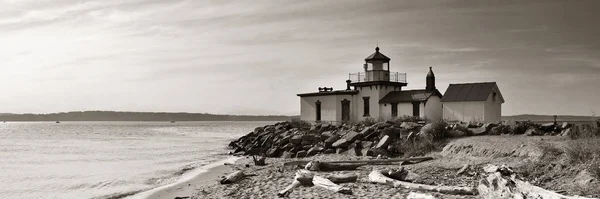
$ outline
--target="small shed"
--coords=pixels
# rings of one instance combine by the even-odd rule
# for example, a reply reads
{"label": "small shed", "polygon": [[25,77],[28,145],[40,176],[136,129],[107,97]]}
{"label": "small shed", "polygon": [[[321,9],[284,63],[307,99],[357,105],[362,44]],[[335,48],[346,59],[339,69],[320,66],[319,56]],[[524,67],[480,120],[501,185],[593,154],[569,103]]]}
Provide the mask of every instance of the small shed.
{"label": "small shed", "polygon": [[492,122],[497,122],[501,120],[501,106],[505,101],[496,83],[497,82],[484,82],[480,83],[473,83],[451,84],[449,86],[441,100],[443,109],[443,119],[450,121],[475,122],[481,122],[485,123]]}

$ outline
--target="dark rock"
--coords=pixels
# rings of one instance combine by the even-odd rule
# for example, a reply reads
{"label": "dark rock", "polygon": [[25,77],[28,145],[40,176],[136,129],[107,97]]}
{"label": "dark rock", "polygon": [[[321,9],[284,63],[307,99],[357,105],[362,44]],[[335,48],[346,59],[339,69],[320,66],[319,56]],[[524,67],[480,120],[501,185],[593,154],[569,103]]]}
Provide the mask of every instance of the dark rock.
{"label": "dark rock", "polygon": [[541,132],[537,129],[532,127],[528,129],[527,129],[525,133],[524,134],[528,136],[541,135],[543,135],[543,132]]}
{"label": "dark rock", "polygon": [[324,154],[332,154],[336,153],[336,149],[333,149],[329,148],[331,149],[326,149],[324,152]]}
{"label": "dark rock", "polygon": [[450,130],[449,133],[450,137],[463,137],[467,135],[465,131],[455,130]]}
{"label": "dark rock", "polygon": [[363,149],[366,148],[371,148],[373,146],[374,142],[370,141],[361,141],[360,144]]}
{"label": "dark rock", "polygon": [[374,148],[381,149],[386,149],[387,147],[391,142],[392,141],[389,135],[385,135],[378,143],[376,147]]}
{"label": "dark rock", "polygon": [[303,145],[302,148],[302,150],[308,150],[314,146],[310,145]]}
{"label": "dark rock", "polygon": [[322,141],[324,141],[333,136],[334,135],[333,131],[326,131],[320,134],[322,135],[320,137]]}
{"label": "dark rock", "polygon": [[253,132],[256,134],[259,134],[263,132],[264,128],[262,127],[256,127]]}
{"label": "dark rock", "polygon": [[289,151],[292,150],[295,146],[294,144],[290,143],[289,143],[285,145],[281,148],[285,151]]}
{"label": "dark rock", "polygon": [[307,151],[307,157],[313,156],[323,151],[325,149],[322,147],[315,146],[311,148]]}
{"label": "dark rock", "polygon": [[363,140],[371,140],[375,139],[380,135],[382,131],[380,130],[375,130],[369,134],[365,136],[364,136]]}
{"label": "dark rock", "polygon": [[340,138],[338,135],[334,135],[332,136],[326,140],[324,142],[326,148],[328,148],[332,147],[333,143],[337,142]]}
{"label": "dark rock", "polygon": [[312,134],[306,134],[308,135],[303,135],[302,138],[303,141],[307,141],[312,142],[316,141],[320,139],[320,136]]}
{"label": "dark rock", "polygon": [[333,143],[331,146],[335,148],[345,148],[349,146],[349,144],[348,140],[347,140],[343,138],[341,139],[340,139]]}
{"label": "dark rock", "polygon": [[360,133],[360,135],[364,137],[365,136],[370,134],[376,129],[369,127],[367,127],[363,129]]}
{"label": "dark rock", "polygon": [[282,149],[276,146],[273,146],[275,147],[271,147],[266,153],[266,156],[269,157],[279,157],[282,150]]}
{"label": "dark rock", "polygon": [[390,123],[384,122],[386,123],[382,123],[378,125],[378,129],[384,129],[392,126],[392,124]]}
{"label": "dark rock", "polygon": [[496,135],[509,134],[510,132],[510,126],[503,125],[499,125],[491,128],[488,133],[490,135]]}
{"label": "dark rock", "polygon": [[295,135],[291,138],[290,138],[289,142],[295,144],[300,144],[302,141],[302,137],[304,136],[300,135]]}
{"label": "dark rock", "polygon": [[554,123],[544,123],[546,124],[542,124],[540,127],[540,131],[541,130],[545,132],[550,132],[554,130],[555,128],[555,127]]}
{"label": "dark rock", "polygon": [[308,141],[303,141],[299,144],[303,146],[307,145],[311,145],[315,143],[316,142]]}
{"label": "dark rock", "polygon": [[361,134],[357,133],[359,132],[354,131],[350,131],[344,135],[343,138],[344,139],[348,141],[346,142],[353,142],[361,137]]}
{"label": "dark rock", "polygon": [[306,157],[307,152],[303,150],[297,152],[295,157],[298,158],[302,158]]}

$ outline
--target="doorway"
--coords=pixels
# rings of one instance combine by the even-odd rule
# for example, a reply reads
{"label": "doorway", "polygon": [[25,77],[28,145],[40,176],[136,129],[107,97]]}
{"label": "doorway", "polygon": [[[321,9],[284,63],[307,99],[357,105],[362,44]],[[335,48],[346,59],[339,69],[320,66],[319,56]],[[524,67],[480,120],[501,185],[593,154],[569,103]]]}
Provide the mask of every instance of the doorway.
{"label": "doorway", "polygon": [[345,122],[350,120],[350,101],[346,99],[345,99],[341,101],[341,105],[342,105],[341,111],[342,121]]}
{"label": "doorway", "polygon": [[418,117],[420,117],[420,106],[419,108],[420,102],[413,102],[413,116]]}

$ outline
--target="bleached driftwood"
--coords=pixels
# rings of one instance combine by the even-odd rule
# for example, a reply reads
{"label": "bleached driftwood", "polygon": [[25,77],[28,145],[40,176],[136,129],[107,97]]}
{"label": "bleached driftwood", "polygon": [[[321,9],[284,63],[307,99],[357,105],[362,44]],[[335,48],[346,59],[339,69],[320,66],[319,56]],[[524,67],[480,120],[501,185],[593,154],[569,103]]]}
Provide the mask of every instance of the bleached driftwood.
{"label": "bleached driftwood", "polygon": [[[432,157],[415,157],[411,158],[407,158],[385,159],[363,160],[336,161],[320,162],[323,163],[331,163],[335,164],[344,163],[362,163],[370,165],[385,164],[392,164],[398,162],[408,161],[413,162],[421,162],[430,160],[434,160],[433,159]],[[305,160],[301,160],[299,161],[293,161],[284,163],[283,166],[305,165],[312,161]]]}
{"label": "bleached driftwood", "polygon": [[575,196],[567,196],[535,186],[523,181],[516,179],[516,176],[510,168],[504,165],[500,166],[489,165],[483,168],[488,176],[480,180],[478,187],[479,195],[481,198],[488,199],[510,199],[514,198],[531,199],[536,199],[540,198],[547,199],[589,199],[585,197]]}
{"label": "bleached driftwood", "polygon": [[465,187],[445,186],[438,186],[419,184],[401,181],[390,178],[384,175],[381,171],[377,170],[373,170],[369,175],[369,181],[371,182],[390,185],[396,188],[400,187],[412,190],[423,191],[430,191],[448,194],[472,195],[476,193],[476,188]]}
{"label": "bleached driftwood", "polygon": [[334,183],[328,179],[318,176],[314,176],[312,182],[315,185],[338,193],[347,194],[352,194],[352,190],[349,188],[338,185]]}
{"label": "bleached driftwood", "polygon": [[368,164],[364,163],[334,163],[315,161],[311,161],[306,164],[305,169],[312,171],[337,171],[350,170],[354,170],[361,166],[364,166]]}
{"label": "bleached driftwood", "polygon": [[297,170],[296,174],[292,183],[283,190],[276,194],[280,197],[286,197],[293,192],[293,189],[300,186],[310,186],[314,185],[312,183],[314,175],[313,173],[307,170]]}
{"label": "bleached driftwood", "polygon": [[353,173],[348,173],[344,174],[340,174],[327,176],[324,178],[326,178],[332,182],[337,184],[339,183],[343,183],[356,182],[358,178],[359,177],[355,174]]}
{"label": "bleached driftwood", "polygon": [[237,171],[235,172],[230,174],[222,178],[220,181],[221,184],[227,184],[234,183],[246,177],[251,176],[256,176],[256,174],[244,174],[243,171]]}

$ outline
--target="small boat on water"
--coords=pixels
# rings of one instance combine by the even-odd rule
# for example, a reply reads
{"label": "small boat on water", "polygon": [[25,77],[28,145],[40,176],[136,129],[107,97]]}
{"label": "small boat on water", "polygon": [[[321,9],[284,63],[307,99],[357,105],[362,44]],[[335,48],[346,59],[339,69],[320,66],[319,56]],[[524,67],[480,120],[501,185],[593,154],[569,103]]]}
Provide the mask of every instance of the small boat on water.
{"label": "small boat on water", "polygon": [[55,123],[60,123],[60,121],[56,121]]}
{"label": "small boat on water", "polygon": [[175,123],[175,121],[171,120],[170,123]]}

